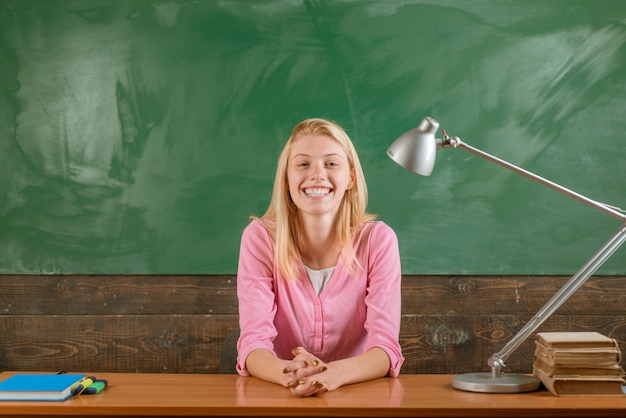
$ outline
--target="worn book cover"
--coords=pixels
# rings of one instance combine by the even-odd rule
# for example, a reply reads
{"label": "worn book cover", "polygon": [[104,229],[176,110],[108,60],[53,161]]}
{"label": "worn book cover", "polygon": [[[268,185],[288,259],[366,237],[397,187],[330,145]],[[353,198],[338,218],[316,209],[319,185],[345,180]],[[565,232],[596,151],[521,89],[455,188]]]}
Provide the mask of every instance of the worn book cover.
{"label": "worn book cover", "polygon": [[549,348],[587,348],[610,347],[617,347],[618,345],[616,340],[597,332],[541,332],[537,334],[537,341]]}
{"label": "worn book cover", "polygon": [[550,392],[556,396],[575,396],[580,397],[584,396],[607,397],[626,396],[623,391],[624,379],[620,377],[595,377],[589,376],[560,378],[547,375],[537,368],[533,368],[533,374],[540,379],[543,384]]}
{"label": "worn book cover", "polygon": [[574,348],[576,347],[562,348],[550,348],[544,345],[539,341],[535,341],[536,348],[534,353],[536,357],[552,366],[593,367],[608,367],[621,361],[621,351],[617,346],[609,347],[598,347],[594,348],[590,347]]}
{"label": "worn book cover", "polygon": [[624,376],[624,371],[621,365],[616,363],[612,363],[605,366],[598,366],[594,365],[590,366],[580,366],[576,365],[570,366],[555,366],[545,362],[540,358],[536,358],[532,366],[551,377],[560,378],[588,376],[601,377],[609,377],[611,378]]}

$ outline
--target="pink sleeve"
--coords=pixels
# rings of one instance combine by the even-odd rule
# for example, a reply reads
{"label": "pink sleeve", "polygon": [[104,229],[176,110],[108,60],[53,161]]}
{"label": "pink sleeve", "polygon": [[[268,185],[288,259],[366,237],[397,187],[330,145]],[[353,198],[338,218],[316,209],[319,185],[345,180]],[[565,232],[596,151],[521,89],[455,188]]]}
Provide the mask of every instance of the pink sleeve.
{"label": "pink sleeve", "polygon": [[401,266],[397,236],[391,227],[379,221],[374,224],[368,240],[369,250],[368,268],[369,272],[369,281],[366,299],[367,315],[365,326],[368,332],[368,339],[364,348],[366,350],[373,347],[378,347],[382,349],[388,354],[390,361],[389,375],[393,377],[398,376],[404,359],[399,341],[401,310]]}
{"label": "pink sleeve", "polygon": [[238,352],[237,363],[237,372],[245,377],[249,375],[245,365],[247,357],[251,351],[261,348],[274,352],[273,341],[277,333],[273,321],[276,310],[273,288],[273,258],[274,246],[265,228],[260,221],[254,220],[247,226],[242,235],[240,249],[237,277],[237,293],[239,304],[239,313],[240,335],[237,345]]}

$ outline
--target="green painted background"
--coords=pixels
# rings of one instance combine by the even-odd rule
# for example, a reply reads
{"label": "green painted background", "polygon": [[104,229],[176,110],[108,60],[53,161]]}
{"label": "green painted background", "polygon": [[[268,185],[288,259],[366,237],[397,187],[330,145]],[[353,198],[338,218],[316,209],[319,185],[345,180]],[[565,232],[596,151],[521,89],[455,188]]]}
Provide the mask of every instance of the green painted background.
{"label": "green painted background", "polygon": [[[0,273],[163,274],[235,274],[240,234],[251,213],[262,214],[269,200],[277,156],[293,125],[304,118],[318,116],[334,119],[348,131],[360,153],[370,190],[370,209],[398,231],[405,274],[571,274],[617,230],[620,221],[462,150],[443,150],[431,178],[414,175],[394,164],[385,154],[386,147],[400,134],[418,124],[424,116],[434,116],[451,135],[594,199],[626,207],[626,2],[622,0],[274,1],[0,0]],[[606,274],[626,274],[626,250],[620,249],[600,272]]]}

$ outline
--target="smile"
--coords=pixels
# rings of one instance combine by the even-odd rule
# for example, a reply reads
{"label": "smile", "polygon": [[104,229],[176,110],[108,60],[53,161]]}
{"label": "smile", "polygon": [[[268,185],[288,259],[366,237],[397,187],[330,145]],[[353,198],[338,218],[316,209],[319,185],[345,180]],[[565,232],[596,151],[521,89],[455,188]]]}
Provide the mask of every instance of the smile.
{"label": "smile", "polygon": [[314,197],[319,197],[328,195],[330,193],[331,189],[327,188],[307,188],[303,190],[305,192],[307,196]]}

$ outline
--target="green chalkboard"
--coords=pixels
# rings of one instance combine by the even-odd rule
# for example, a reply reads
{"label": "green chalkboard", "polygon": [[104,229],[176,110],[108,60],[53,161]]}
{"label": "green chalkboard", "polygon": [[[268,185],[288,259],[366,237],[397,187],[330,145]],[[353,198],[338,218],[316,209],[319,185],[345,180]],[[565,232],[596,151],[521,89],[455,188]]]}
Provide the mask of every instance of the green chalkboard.
{"label": "green chalkboard", "polygon": [[[616,206],[626,204],[626,2],[622,0],[255,1],[161,0],[0,0],[0,273],[155,274],[235,274],[240,234],[251,213],[261,214],[268,205],[277,156],[293,125],[306,117],[333,118],[349,132],[360,154],[370,189],[370,209],[398,231],[404,274],[571,274],[621,226],[618,220],[459,149],[442,150],[431,178],[419,177],[392,163],[384,151],[399,134],[416,126],[426,115],[436,118],[451,135],[587,196]],[[620,249],[599,272],[606,274],[626,274],[626,250]]]}

